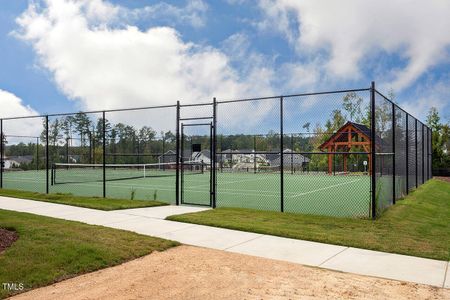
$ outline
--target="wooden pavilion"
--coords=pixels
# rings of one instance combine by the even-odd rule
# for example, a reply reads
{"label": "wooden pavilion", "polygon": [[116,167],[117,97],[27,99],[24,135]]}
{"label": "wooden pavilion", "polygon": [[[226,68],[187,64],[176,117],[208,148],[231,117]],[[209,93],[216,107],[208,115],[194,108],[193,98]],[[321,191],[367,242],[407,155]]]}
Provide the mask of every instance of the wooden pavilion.
{"label": "wooden pavilion", "polygon": [[343,152],[343,171],[347,173],[347,163],[348,155],[352,153],[351,150],[355,150],[368,153],[368,172],[370,173],[372,168],[371,163],[370,144],[371,146],[371,130],[365,125],[348,121],[347,123],[340,128],[327,140],[319,146],[320,151],[328,152],[328,172],[330,175],[333,171],[333,152]]}

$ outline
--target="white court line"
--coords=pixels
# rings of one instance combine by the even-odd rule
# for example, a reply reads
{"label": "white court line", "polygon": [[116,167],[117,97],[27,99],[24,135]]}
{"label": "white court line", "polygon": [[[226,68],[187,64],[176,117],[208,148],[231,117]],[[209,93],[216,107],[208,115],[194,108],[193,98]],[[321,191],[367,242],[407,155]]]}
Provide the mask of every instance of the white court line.
{"label": "white court line", "polygon": [[326,187],[311,191],[297,194],[292,196],[289,197],[291,198],[295,198],[301,196],[302,196],[313,193],[324,190],[340,186],[356,182],[362,180],[360,179],[356,179],[358,180],[348,181],[350,182],[345,182],[333,185]]}

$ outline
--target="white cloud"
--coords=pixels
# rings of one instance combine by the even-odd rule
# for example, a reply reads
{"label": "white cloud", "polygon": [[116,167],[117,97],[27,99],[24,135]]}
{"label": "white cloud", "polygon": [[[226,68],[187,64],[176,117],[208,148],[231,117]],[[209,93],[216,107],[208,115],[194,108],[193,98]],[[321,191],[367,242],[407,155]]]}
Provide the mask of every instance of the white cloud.
{"label": "white cloud", "polygon": [[[38,55],[40,65],[51,72],[56,83],[63,93],[78,103],[81,109],[90,110],[174,104],[177,99],[184,103],[210,101],[214,95],[221,99],[228,98],[235,98],[264,93],[271,94],[270,83],[271,71],[264,68],[251,70],[243,80],[230,65],[229,57],[223,52],[214,48],[183,41],[176,30],[168,27],[154,27],[142,32],[135,26],[116,27],[108,25],[117,19],[116,8],[102,0],[90,1],[46,0],[41,7],[32,4],[17,20],[21,30],[16,35],[31,44]],[[191,1],[191,6],[197,9],[202,7],[202,1]],[[92,17],[91,11],[102,12]],[[110,12],[111,19],[107,18],[108,14],[103,12]]]}
{"label": "white cloud", "polygon": [[450,99],[450,89],[448,85],[450,78],[450,74],[448,74],[441,79],[433,82],[426,82],[418,85],[416,90],[410,98],[399,103],[399,105],[412,115],[420,120],[425,121],[428,113],[431,107],[436,107],[443,121],[450,120],[450,102],[447,100]]}
{"label": "white cloud", "polygon": [[[202,0],[189,0],[184,7],[180,7],[164,2],[157,3],[153,5],[131,10],[120,6],[119,12],[120,11],[119,15],[128,19],[147,19],[163,20],[172,24],[180,24],[178,23],[188,24],[196,28],[205,26],[206,22],[206,14],[208,10],[208,5]],[[96,0],[101,1],[103,0]]]}
{"label": "white cloud", "polygon": [[[32,116],[39,115],[34,109],[27,105],[23,104],[22,100],[15,95],[7,91],[0,89],[0,118],[19,117]],[[42,128],[42,118],[23,118],[25,119],[3,120],[3,131],[5,135],[26,135],[39,136],[40,132]]]}
{"label": "white cloud", "polygon": [[408,87],[430,68],[444,61],[448,62],[448,48],[450,44],[450,36],[448,32],[450,25],[450,2],[443,0],[420,1],[400,0],[361,1],[357,0],[328,1],[322,0],[260,0],[259,4],[266,15],[266,19],[260,22],[260,26],[266,30],[276,30],[283,33],[286,38],[295,48],[301,56],[322,56],[326,53],[327,60],[317,66],[339,79],[352,80],[360,78],[362,69],[367,57],[383,54],[397,55],[406,61],[406,66],[397,70],[386,70],[386,73],[393,72],[392,87],[398,91]]}

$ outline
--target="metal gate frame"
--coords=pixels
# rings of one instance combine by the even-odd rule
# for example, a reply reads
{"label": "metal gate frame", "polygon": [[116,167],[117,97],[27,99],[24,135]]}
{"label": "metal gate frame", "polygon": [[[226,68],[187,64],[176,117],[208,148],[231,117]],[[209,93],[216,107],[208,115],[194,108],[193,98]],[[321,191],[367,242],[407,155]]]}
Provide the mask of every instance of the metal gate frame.
{"label": "metal gate frame", "polygon": [[[213,188],[214,184],[213,169],[213,122],[208,123],[195,123],[187,124],[181,123],[180,158],[180,166],[179,170],[180,174],[180,200],[181,204],[212,207],[213,203]],[[210,149],[211,156],[209,165],[210,169],[210,178],[209,187],[210,185],[209,194],[209,204],[202,204],[189,202],[185,200],[184,193],[185,188],[184,183],[184,164],[183,160],[184,146],[185,137],[184,132],[184,127],[194,127],[196,126],[209,126],[210,131],[209,135]]]}

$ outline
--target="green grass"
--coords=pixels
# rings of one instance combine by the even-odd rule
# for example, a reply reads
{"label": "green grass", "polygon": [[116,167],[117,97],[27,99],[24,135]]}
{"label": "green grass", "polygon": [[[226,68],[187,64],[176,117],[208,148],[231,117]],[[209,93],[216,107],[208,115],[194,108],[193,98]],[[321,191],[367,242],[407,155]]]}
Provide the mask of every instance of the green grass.
{"label": "green grass", "polygon": [[70,194],[46,194],[34,192],[23,191],[3,189],[0,189],[0,196],[5,196],[24,199],[28,199],[69,205],[82,207],[103,210],[107,211],[112,210],[148,207],[167,205],[167,204],[158,201],[142,200],[135,200],[115,199],[92,197],[84,197],[74,196]]}
{"label": "green grass", "polygon": [[207,225],[285,237],[382,251],[450,261],[450,183],[433,179],[423,185],[383,213],[381,217],[376,220],[341,218],[262,211],[238,208],[221,208],[201,212],[167,217],[170,220]]}
{"label": "green grass", "polygon": [[[103,268],[119,264],[156,251],[162,251],[168,248],[178,245],[178,243],[157,238],[153,238],[125,231],[61,220],[24,213],[0,210],[0,227],[18,232],[19,238],[13,245],[0,255],[0,283],[23,283],[26,290],[46,285],[85,273],[94,271]],[[0,299],[11,295],[0,285]]]}

